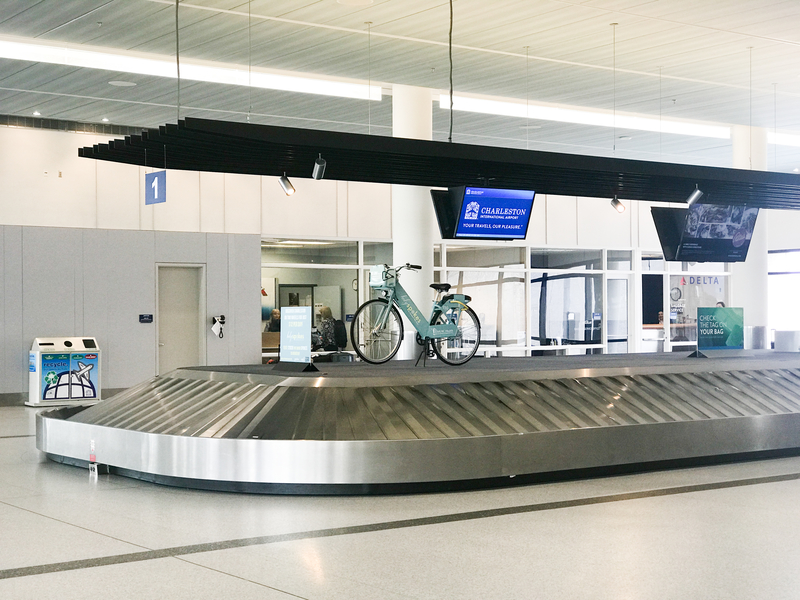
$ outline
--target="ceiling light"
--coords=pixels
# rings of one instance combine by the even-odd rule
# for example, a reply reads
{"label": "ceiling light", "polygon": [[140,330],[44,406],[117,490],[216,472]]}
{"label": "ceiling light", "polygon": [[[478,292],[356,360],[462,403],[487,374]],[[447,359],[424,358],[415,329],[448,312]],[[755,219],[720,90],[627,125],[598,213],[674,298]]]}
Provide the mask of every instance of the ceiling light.
{"label": "ceiling light", "polygon": [[800,172],[800,168],[797,168],[797,167],[793,169],[793,172],[797,173]]}
{"label": "ceiling light", "polygon": [[619,213],[623,213],[624,212],[626,208],[624,204],[619,200],[618,199],[615,195],[611,202],[612,207]]}
{"label": "ceiling light", "polygon": [[279,178],[279,183],[286,195],[290,196],[294,194],[296,190],[287,177],[284,171],[284,175]]}
{"label": "ceiling light", "polygon": [[34,116],[41,116],[41,113],[39,111],[35,111],[31,114]]}
{"label": "ceiling light", "polygon": [[[628,115],[599,110],[567,108],[550,105],[528,103],[459,95],[453,97],[453,109],[463,111],[540,120],[619,128],[723,139],[731,139],[731,127],[693,122],[662,119],[651,117]],[[449,95],[442,94],[439,98],[440,109],[450,109]]]}
{"label": "ceiling light", "polygon": [[623,136],[618,136],[618,139],[624,141],[632,140],[632,136],[622,135]]}
{"label": "ceiling light", "polygon": [[127,81],[119,80],[113,80],[108,82],[108,84],[117,87],[133,87],[137,85],[136,83]]}
{"label": "ceiling light", "polygon": [[104,122],[109,122],[109,119],[105,117],[101,119],[103,123]]}
{"label": "ceiling light", "polygon": [[701,192],[696,184],[696,188],[689,196],[686,201],[688,205],[692,205],[696,202],[704,195],[702,191]]}
{"label": "ceiling light", "polygon": [[[177,67],[174,57],[161,55],[108,50],[103,48],[72,44],[47,42],[25,38],[14,38],[3,36],[0,40],[0,58],[107,70],[117,72],[173,78],[177,78]],[[382,90],[380,85],[371,85],[345,80],[315,76],[306,76],[292,72],[251,68],[244,66],[207,61],[182,59],[180,65],[181,80],[188,80],[296,92],[381,101]]]}
{"label": "ceiling light", "polygon": [[326,160],[322,158],[321,154],[319,154],[319,158],[315,162],[312,174],[312,178],[316,180],[320,180],[323,178],[326,166]]}

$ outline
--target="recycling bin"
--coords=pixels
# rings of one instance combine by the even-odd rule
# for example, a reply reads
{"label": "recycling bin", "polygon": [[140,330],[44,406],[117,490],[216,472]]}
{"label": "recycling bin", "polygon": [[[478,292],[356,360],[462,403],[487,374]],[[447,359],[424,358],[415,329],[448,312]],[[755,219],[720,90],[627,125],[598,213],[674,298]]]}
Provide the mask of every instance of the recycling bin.
{"label": "recycling bin", "polygon": [[100,373],[101,363],[101,353],[95,337],[63,337],[61,338],[35,338],[29,354],[29,398],[26,406],[53,406],[86,405],[95,403],[101,399]]}

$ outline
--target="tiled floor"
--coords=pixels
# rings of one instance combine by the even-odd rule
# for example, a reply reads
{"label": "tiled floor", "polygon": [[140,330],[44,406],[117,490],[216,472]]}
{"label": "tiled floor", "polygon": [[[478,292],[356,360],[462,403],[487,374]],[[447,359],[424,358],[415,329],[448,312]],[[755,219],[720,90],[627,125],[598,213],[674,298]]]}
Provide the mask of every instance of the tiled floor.
{"label": "tiled floor", "polygon": [[800,599],[800,458],[777,460],[475,492],[375,497],[287,497],[226,494],[169,488],[113,476],[101,476],[94,483],[85,470],[47,462],[35,449],[34,409],[15,406],[0,408],[0,599],[57,599],[307,598],[316,600],[513,598],[670,599]]}

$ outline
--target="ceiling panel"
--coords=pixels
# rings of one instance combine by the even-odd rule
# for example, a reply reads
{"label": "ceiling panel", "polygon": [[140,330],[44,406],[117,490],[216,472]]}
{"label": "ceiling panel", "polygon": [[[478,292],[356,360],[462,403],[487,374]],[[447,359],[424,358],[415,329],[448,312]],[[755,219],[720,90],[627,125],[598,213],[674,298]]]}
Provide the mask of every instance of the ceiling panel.
{"label": "ceiling panel", "polygon": [[[800,4],[795,0],[737,0],[701,2],[694,0],[492,0],[458,0],[454,5],[454,83],[456,91],[672,117],[754,125],[800,133]],[[448,89],[449,2],[441,0],[378,0],[366,7],[347,7],[333,0],[191,0],[180,5],[181,57],[348,78]],[[0,59],[0,113],[28,115],[35,110],[65,119],[96,119],[106,116],[119,124],[152,127],[177,118],[177,82],[169,79]],[[161,0],[3,0],[0,34],[175,56],[174,4]],[[181,88],[182,114],[243,121],[266,123],[341,131],[390,133],[391,97],[378,103],[183,81]],[[566,124],[541,123],[542,130],[523,130],[519,119],[455,113],[454,136],[466,142],[511,147],[539,146],[562,151],[606,155],[613,151],[614,131]],[[652,134],[637,132],[617,152],[644,159],[720,165],[730,164],[730,142],[675,136],[655,142]],[[770,160],[774,168],[794,169],[797,151],[783,147]],[[435,135],[447,135],[450,115],[433,104]],[[134,81],[136,88],[115,88],[107,84],[112,78]],[[365,22],[372,21],[370,37]]]}

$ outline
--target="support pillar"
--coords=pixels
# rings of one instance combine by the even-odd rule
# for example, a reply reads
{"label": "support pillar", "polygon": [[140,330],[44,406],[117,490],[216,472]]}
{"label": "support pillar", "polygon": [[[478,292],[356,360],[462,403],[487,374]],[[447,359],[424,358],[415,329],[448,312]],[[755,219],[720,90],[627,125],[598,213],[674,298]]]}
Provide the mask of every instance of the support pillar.
{"label": "support pillar", "polygon": [[[416,186],[392,185],[392,229],[394,266],[409,263],[423,266],[420,272],[404,271],[401,278],[402,285],[425,315],[429,314],[432,291],[428,286],[433,282],[433,252],[435,217],[429,188]],[[393,137],[432,140],[432,98],[430,89],[394,84],[393,89]],[[415,341],[416,331],[404,317],[405,338],[396,358],[407,359],[415,357],[417,348]]]}
{"label": "support pillar", "polygon": [[[767,326],[768,306],[768,236],[767,211],[762,209],[759,213],[746,261],[742,263],[733,263],[731,273],[731,306],[744,307],[744,322],[746,326]],[[767,171],[767,129],[737,125],[732,128],[733,154],[733,168]]]}

